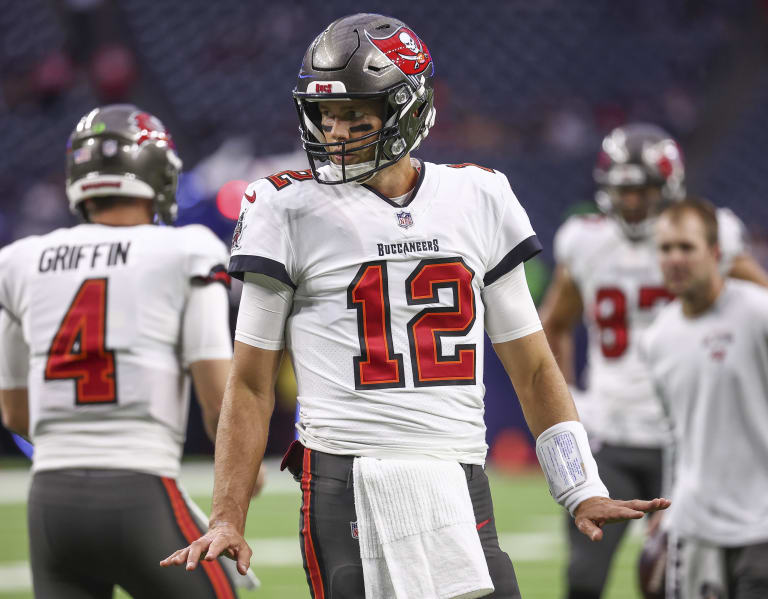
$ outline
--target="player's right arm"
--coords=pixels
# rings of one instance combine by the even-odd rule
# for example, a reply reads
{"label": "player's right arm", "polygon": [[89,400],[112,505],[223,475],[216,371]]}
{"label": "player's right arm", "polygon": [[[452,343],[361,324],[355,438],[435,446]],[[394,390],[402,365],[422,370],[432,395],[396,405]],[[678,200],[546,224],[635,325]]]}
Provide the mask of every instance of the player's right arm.
{"label": "player's right arm", "polygon": [[160,562],[161,566],[186,565],[187,570],[194,570],[200,559],[213,560],[222,553],[237,561],[238,572],[245,575],[253,553],[243,537],[248,506],[266,446],[269,423],[274,405],[274,387],[283,350],[267,350],[236,341],[233,362],[225,391],[218,431],[215,455],[215,478],[212,510],[208,532],[196,541]]}
{"label": "player's right arm", "polygon": [[29,415],[27,385],[28,361],[29,349],[23,337],[21,325],[5,310],[0,309],[0,410],[3,426],[8,430],[24,437],[29,437]]}
{"label": "player's right arm", "polygon": [[573,384],[575,380],[572,331],[581,316],[583,309],[581,293],[565,265],[557,264],[553,278],[540,308],[540,316],[545,334],[560,369],[567,383]]}
{"label": "player's right arm", "polygon": [[23,437],[29,437],[29,416],[27,388],[17,388],[15,389],[0,389],[0,410],[2,413],[2,421],[3,425],[6,429]]}
{"label": "player's right arm", "polygon": [[220,416],[221,404],[232,360],[220,359],[218,360],[201,360],[190,364],[190,370],[199,404],[201,409],[204,427],[207,435],[213,443],[216,439],[217,429]]}
{"label": "player's right arm", "polygon": [[[273,227],[267,205],[261,212],[250,211],[248,220],[244,217],[253,203],[248,195],[243,201],[240,223],[233,247],[240,251],[233,253],[229,268],[230,273],[244,281],[236,328],[234,357],[224,396],[216,439],[214,495],[208,532],[199,539],[160,562],[161,566],[186,565],[187,570],[195,569],[200,559],[211,560],[222,554],[236,560],[238,571],[245,575],[252,553],[243,536],[248,506],[265,450],[270,419],[274,406],[274,388],[283,352],[285,323],[292,306],[293,292],[285,265],[288,259],[274,253],[279,241],[285,241],[282,226]],[[268,256],[282,258],[279,262]]]}
{"label": "player's right arm", "polygon": [[191,373],[206,433],[211,441],[215,441],[218,422],[232,356],[232,344],[230,334],[228,289],[231,280],[225,269],[227,261],[227,251],[225,246],[210,230],[199,225],[190,225],[179,230],[186,248],[186,267],[190,281],[182,321],[181,344],[183,364]]}
{"label": "player's right arm", "polygon": [[197,283],[192,286],[185,310],[183,326],[183,351],[185,360],[188,364],[201,410],[204,427],[210,440],[215,442],[222,401],[231,364],[232,348],[229,325],[229,305],[228,294],[225,286],[217,282]]}

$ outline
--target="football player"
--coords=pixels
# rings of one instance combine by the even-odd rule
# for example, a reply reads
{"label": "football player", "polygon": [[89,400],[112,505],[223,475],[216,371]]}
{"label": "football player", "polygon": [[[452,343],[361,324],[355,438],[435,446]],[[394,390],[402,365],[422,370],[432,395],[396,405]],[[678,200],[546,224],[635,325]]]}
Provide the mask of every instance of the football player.
{"label": "football player", "polygon": [[235,597],[231,583],[219,562],[210,562],[192,578],[156,568],[157,559],[181,543],[193,540],[200,534],[177,482],[186,427],[191,372],[209,438],[214,439],[227,372],[231,362],[225,246],[204,226],[167,227],[175,219],[177,178],[181,165],[169,134],[159,119],[131,105],[114,105],[93,109],[78,122],[67,145],[67,193],[72,211],[83,217],[83,224],[20,240],[0,250],[0,405],[5,426],[35,443],[28,513],[33,586],[36,597],[110,598],[117,583],[133,597]]}
{"label": "football player", "polygon": [[768,416],[768,290],[749,282],[724,278],[719,270],[718,224],[713,206],[697,200],[686,200],[667,209],[658,220],[655,238],[665,285],[678,299],[663,309],[641,340],[640,354],[647,361],[655,389],[672,424],[674,455],[672,494],[675,501],[672,511],[663,518],[670,535],[666,597],[692,599],[715,597],[722,599],[756,599],[768,596],[768,477],[766,471]]}
{"label": "football player", "polygon": [[[283,461],[302,485],[301,545],[308,582],[313,598],[393,596],[373,589],[371,559],[362,560],[364,528],[358,528],[358,474],[371,457],[385,464],[427,460],[437,468],[455,467],[461,478],[455,493],[467,496],[470,527],[494,597],[520,597],[510,558],[499,547],[488,482],[483,468],[486,454],[483,414],[483,327],[488,333],[519,394],[554,496],[575,515],[578,528],[593,541],[603,536],[600,525],[668,506],[667,500],[617,502],[610,499],[595,472],[585,433],[544,336],[524,276],[523,263],[541,249],[528,218],[502,173],[472,164],[437,165],[411,156],[434,124],[433,59],[425,43],[403,21],[377,14],[356,14],[335,21],[316,38],[306,52],[293,93],[310,170],[285,170],[248,186],[233,240],[230,273],[245,280],[236,333],[234,365],[224,402],[216,454],[215,497],[209,532],[161,563],[184,565],[190,570],[224,552],[234,557],[243,572],[252,554],[243,537],[247,506],[245,491],[263,454],[274,398],[272,388],[284,346],[290,352],[297,375],[299,404],[298,439]],[[426,551],[427,565],[417,584],[437,588],[444,582],[431,575],[432,568],[463,548],[449,546],[447,537],[437,553]],[[394,507],[419,490],[420,477],[402,477]],[[420,594],[407,584],[404,596],[459,596],[448,593]],[[391,560],[384,578],[397,585]],[[439,485],[427,489],[438,497]]]}
{"label": "football player", "polygon": [[[601,476],[613,497],[657,496],[661,491],[662,447],[668,440],[668,431],[644,366],[637,357],[637,339],[672,295],[664,288],[651,234],[654,221],[662,205],[682,199],[685,193],[684,163],[678,144],[664,131],[655,125],[636,123],[614,129],[603,141],[593,176],[598,187],[596,200],[602,215],[574,216],[564,223],[555,236],[554,252],[557,263],[554,277],[541,308],[542,324],[568,383],[574,382],[571,346],[572,330],[583,316],[588,331],[588,374],[586,395],[576,404],[592,441]],[[569,521],[568,599],[597,599],[602,593],[612,557],[626,529],[626,523],[606,529],[603,544],[590,544]],[[722,252],[721,268],[733,276],[768,284],[768,276],[745,251],[742,224],[729,209],[718,209]]]}

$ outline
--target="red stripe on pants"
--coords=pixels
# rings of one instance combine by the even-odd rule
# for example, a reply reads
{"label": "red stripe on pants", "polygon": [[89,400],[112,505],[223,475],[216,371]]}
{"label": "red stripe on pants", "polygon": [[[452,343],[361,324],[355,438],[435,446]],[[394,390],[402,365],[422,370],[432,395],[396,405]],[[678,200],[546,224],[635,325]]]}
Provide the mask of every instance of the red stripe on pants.
{"label": "red stripe on pants", "polygon": [[[176,484],[175,480],[162,476],[162,481],[170,500],[177,523],[186,541],[191,543],[198,539],[202,534],[191,515],[189,509]],[[217,560],[209,561],[201,559],[200,562],[213,587],[214,592],[217,599],[235,599],[230,583],[221,565]]]}
{"label": "red stripe on pants", "polygon": [[305,557],[310,576],[310,580],[314,599],[324,599],[324,591],[321,574],[311,535],[310,522],[311,488],[310,484],[312,477],[310,469],[311,461],[311,449],[305,449],[303,460],[302,476],[301,485],[303,493],[303,498],[302,509],[303,513],[304,543],[304,549]]}

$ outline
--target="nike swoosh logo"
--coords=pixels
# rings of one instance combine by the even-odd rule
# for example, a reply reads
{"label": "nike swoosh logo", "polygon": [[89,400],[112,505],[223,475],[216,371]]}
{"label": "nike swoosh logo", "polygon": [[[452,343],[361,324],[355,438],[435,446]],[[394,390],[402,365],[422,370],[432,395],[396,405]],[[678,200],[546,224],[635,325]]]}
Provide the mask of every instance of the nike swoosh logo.
{"label": "nike swoosh logo", "polygon": [[490,519],[488,519],[484,521],[477,524],[476,525],[477,530],[479,530],[485,526],[490,522]]}
{"label": "nike swoosh logo", "polygon": [[256,198],[256,196],[255,191],[253,191],[250,196],[247,192],[244,195],[245,199],[250,203],[254,203]]}

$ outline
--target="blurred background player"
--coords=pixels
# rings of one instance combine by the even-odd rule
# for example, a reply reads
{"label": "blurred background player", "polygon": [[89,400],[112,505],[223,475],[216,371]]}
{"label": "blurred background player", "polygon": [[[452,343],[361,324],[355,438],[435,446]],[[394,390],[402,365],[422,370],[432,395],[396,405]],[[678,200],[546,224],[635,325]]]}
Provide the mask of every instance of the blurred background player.
{"label": "blurred background player", "polygon": [[225,246],[204,226],[169,227],[176,217],[175,195],[180,162],[168,132],[156,117],[131,105],[112,105],[92,110],[79,121],[67,144],[67,193],[71,207],[86,223],[17,241],[0,251],[0,344],[0,402],[4,426],[34,442],[33,477],[29,494],[28,521],[34,592],[37,597],[76,598],[109,598],[116,583],[134,597],[235,597],[230,582],[219,562],[209,563],[192,577],[155,567],[158,558],[187,539],[196,538],[198,530],[177,482],[189,404],[189,372],[193,379],[209,438],[214,439],[231,353],[229,329]]}
{"label": "blurred background player", "polygon": [[[661,492],[662,448],[668,439],[668,431],[645,369],[637,355],[638,336],[653,320],[659,309],[673,297],[663,286],[651,234],[654,221],[662,206],[685,197],[685,169],[679,145],[660,127],[636,122],[612,130],[604,139],[593,175],[598,188],[596,200],[603,215],[572,216],[557,232],[554,242],[556,271],[541,308],[542,323],[559,364],[569,383],[575,383],[572,347],[572,333],[582,316],[586,324],[588,339],[588,372],[585,397],[575,391],[579,413],[589,431],[600,473],[612,497],[658,496]],[[622,524],[606,529],[604,543],[592,544],[569,521],[570,557],[567,572],[569,599],[595,599],[601,596],[612,558],[628,524]],[[768,286],[768,276],[745,251],[742,224],[729,209],[718,210],[722,244],[721,269],[731,276],[752,279]]]}
{"label": "blurred background player", "polygon": [[596,472],[584,430],[547,343],[525,279],[523,263],[542,249],[527,216],[502,172],[472,164],[433,164],[411,156],[435,124],[433,59],[425,43],[400,20],[376,14],[354,14],[332,22],[307,48],[294,93],[310,170],[285,170],[248,186],[233,240],[230,272],[245,280],[237,327],[233,369],[224,401],[216,451],[216,482],[210,527],[205,536],[161,562],[191,569],[224,551],[236,558],[242,572],[253,554],[243,537],[250,480],[263,455],[274,401],[273,384],[284,346],[291,353],[297,373],[300,406],[299,437],[283,460],[302,486],[301,548],[312,597],[520,597],[510,557],[500,549],[485,463],[483,336],[485,328],[517,391],[554,497],[573,514],[579,529],[593,541],[601,539],[601,525],[667,506],[667,501],[609,500]]}
{"label": "blurred background player", "polygon": [[719,268],[718,224],[713,206],[699,200],[687,200],[669,207],[659,218],[655,239],[665,285],[678,299],[664,308],[643,336],[640,351],[649,366],[654,386],[672,426],[674,454],[672,510],[664,516],[664,528],[670,530],[666,596],[672,599],[755,599],[768,597],[768,477],[765,466],[768,461],[768,291],[750,282],[723,278]]}

